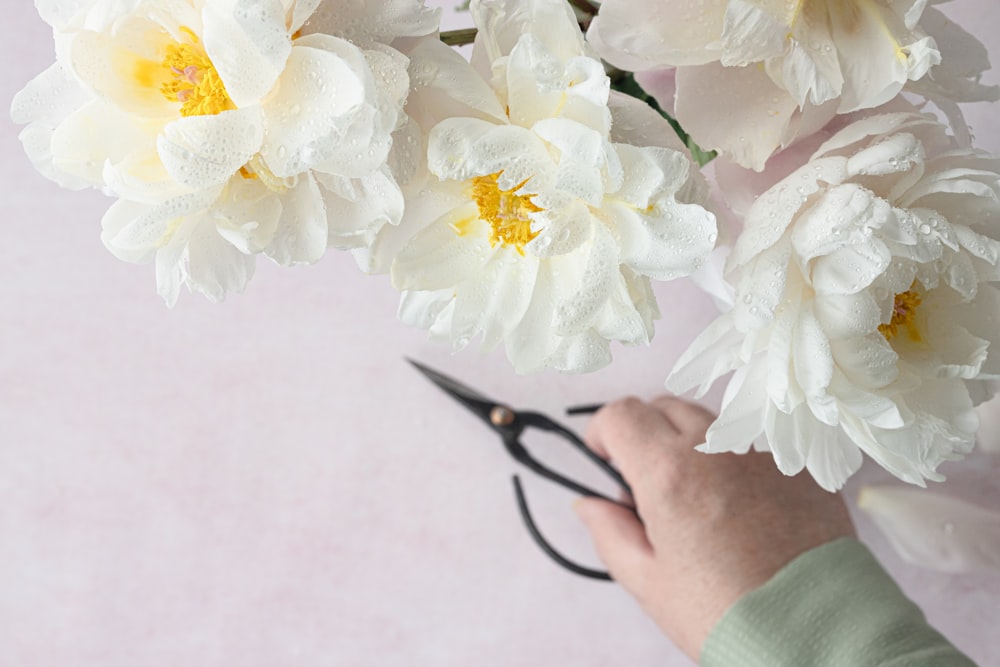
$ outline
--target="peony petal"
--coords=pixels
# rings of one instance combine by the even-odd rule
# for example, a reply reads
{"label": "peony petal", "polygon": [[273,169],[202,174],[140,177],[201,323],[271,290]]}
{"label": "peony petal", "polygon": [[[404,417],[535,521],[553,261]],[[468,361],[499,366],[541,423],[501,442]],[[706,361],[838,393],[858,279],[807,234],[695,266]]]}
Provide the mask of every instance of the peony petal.
{"label": "peony petal", "polygon": [[593,330],[588,330],[579,334],[560,339],[558,347],[546,360],[546,366],[555,370],[566,373],[585,373],[597,371],[611,363],[612,357],[608,340],[602,337]]}
{"label": "peony petal", "polygon": [[329,235],[326,210],[322,194],[314,177],[310,173],[300,178],[296,185],[280,195],[282,209],[273,240],[265,250],[266,254],[279,264],[287,266],[297,264],[314,263],[322,257],[328,245]]}
{"label": "peony petal", "polygon": [[705,395],[716,379],[735,369],[741,364],[740,344],[747,338],[734,326],[730,315],[722,315],[711,323],[679,357],[666,380],[666,387],[676,393],[683,393],[697,386],[695,396],[699,398]]}
{"label": "peony petal", "polygon": [[494,122],[507,122],[507,116],[494,91],[468,64],[460,54],[437,39],[423,39],[407,52],[410,62],[409,74],[413,89],[407,101],[407,113],[425,128],[430,128],[446,118],[459,117],[471,117]]}
{"label": "peony petal", "polygon": [[560,285],[564,292],[558,300],[554,321],[554,331],[561,336],[576,335],[593,326],[600,314],[600,310],[610,295],[617,271],[616,248],[611,234],[601,225],[592,225],[592,238],[571,255],[553,257],[549,261],[560,277]]}
{"label": "peony petal", "polygon": [[108,164],[119,166],[131,158],[145,167],[142,173],[146,180],[165,180],[168,176],[156,159],[155,149],[156,135],[147,124],[137,122],[136,118],[102,101],[92,101],[68,116],[50,135],[49,152],[52,167],[60,173],[69,174],[96,187],[106,185],[104,173]]}
{"label": "peony petal", "polygon": [[719,150],[736,163],[760,171],[771,154],[784,145],[790,123],[798,105],[794,99],[775,85],[764,71],[756,66],[738,67],[725,67],[717,62],[695,67],[685,67],[678,70],[676,78],[677,90],[675,110],[678,122],[702,148]]}
{"label": "peony petal", "polygon": [[[558,152],[558,164],[554,175],[556,180],[551,186],[562,192],[597,207],[603,200],[605,183],[609,180],[621,181],[621,166],[610,144],[597,132],[576,122],[559,118],[548,118],[535,124],[531,130]],[[610,171],[614,176],[609,176]]]}
{"label": "peony petal", "polygon": [[800,406],[788,415],[769,404],[765,424],[765,434],[776,464],[779,470],[786,475],[793,476],[802,471],[806,464],[806,449],[813,445],[811,429],[814,423],[806,406]]}
{"label": "peony petal", "polygon": [[456,338],[472,338],[481,333],[483,349],[492,349],[516,327],[529,307],[536,277],[539,269],[539,263],[509,250],[495,253],[472,278],[459,285],[455,292],[455,304],[452,322],[452,335]]}
{"label": "peony petal", "polygon": [[212,217],[220,236],[244,254],[254,254],[263,251],[272,240],[276,231],[282,212],[282,205],[279,197],[256,180],[239,178],[228,182],[223,194],[212,206]]}
{"label": "peony petal", "polygon": [[[634,97],[613,90],[609,96],[608,104],[613,118],[609,140],[617,144],[627,144],[639,147],[655,146],[679,152],[690,158],[690,152],[666,119],[648,104]],[[641,84],[645,90],[656,97],[662,108],[665,104],[658,95],[646,88],[646,84]],[[669,103],[673,106],[673,70],[670,74],[671,85]],[[654,74],[665,76],[660,73],[646,73],[650,75]]]}
{"label": "peony petal", "polygon": [[792,338],[795,379],[807,397],[821,397],[825,395],[832,379],[834,363],[829,340],[813,312],[812,303],[806,303],[800,310]]}
{"label": "peony petal", "polygon": [[786,44],[790,30],[785,19],[784,12],[774,12],[773,8],[746,0],[730,0],[727,4],[722,36],[722,54],[719,62],[726,67],[741,67],[783,55],[786,50]]}
{"label": "peony petal", "polygon": [[[373,103],[374,81],[364,54],[351,44],[330,36],[311,36],[298,42],[289,55],[287,65],[280,78],[278,92],[266,101],[264,108],[268,129],[264,139],[263,152],[269,167],[277,176],[288,177],[333,160],[345,139],[353,139],[360,145],[353,148],[367,151],[372,129],[366,127],[361,137],[346,136],[364,105]],[[372,161],[384,162],[389,140],[386,133],[383,149]],[[351,176],[359,176],[371,169],[352,168]]]}
{"label": "peony petal", "polygon": [[907,80],[921,78],[931,66],[940,62],[940,55],[930,37],[902,44],[896,37],[908,33],[904,24],[892,9],[883,7],[877,3],[868,3],[859,6],[860,12],[831,12],[832,32],[837,44],[845,82],[839,113],[878,106],[894,98]]}
{"label": "peony petal", "polygon": [[883,486],[867,486],[860,489],[857,504],[880,528],[902,558],[911,563],[939,571],[958,573],[1000,570],[1000,513],[954,498],[924,490]]}
{"label": "peony petal", "polygon": [[766,393],[764,389],[767,369],[766,365],[758,360],[736,370],[726,389],[718,417],[708,430],[706,436],[706,443],[697,447],[699,451],[709,453],[732,452],[740,454],[747,453],[753,443],[765,430]]}
{"label": "peony petal", "polygon": [[367,0],[359,3],[339,3],[321,2],[304,27],[306,33],[316,33],[329,34],[349,40],[365,48],[377,43],[388,44],[400,37],[414,37],[431,34],[438,29],[442,10],[436,7],[427,7],[422,0]]}
{"label": "peony petal", "polygon": [[618,150],[626,169],[625,186],[618,194],[626,203],[613,208],[615,229],[619,237],[621,262],[641,274],[661,280],[668,280],[695,272],[715,245],[718,235],[715,217],[702,206],[679,203],[674,197],[678,186],[685,181],[689,166],[687,159],[679,153],[651,147],[640,149],[625,145],[617,145]]}
{"label": "peony petal", "polygon": [[174,198],[155,206],[148,206],[121,199],[112,205],[102,220],[102,241],[114,255],[126,261],[143,261],[150,257],[149,252],[169,243],[178,219],[193,215],[211,205],[221,193],[221,188],[203,190]]}
{"label": "peony petal", "polygon": [[489,226],[479,220],[475,204],[470,202],[464,206],[454,209],[412,238],[395,259],[391,271],[393,285],[399,290],[434,290],[452,287],[473,276],[484,266],[492,254],[488,240]]}
{"label": "peony petal", "polygon": [[474,0],[470,6],[473,22],[478,28],[473,51],[472,62],[482,74],[490,68],[482,69],[482,63],[492,63],[505,56],[510,55],[524,35],[539,40],[544,49],[563,62],[583,54],[584,40],[572,9],[567,3],[548,0]]}
{"label": "peony petal", "polygon": [[860,449],[841,434],[837,428],[814,421],[809,431],[810,442],[806,465],[810,473],[819,485],[826,490],[832,492],[839,490],[850,477],[860,469],[863,463],[863,457]]}
{"label": "peony petal", "polygon": [[681,65],[701,65],[718,59],[721,52],[720,38],[722,34],[727,0],[711,0],[694,5],[680,0],[606,0],[601,3],[599,15],[593,20],[587,34],[588,40],[605,60],[622,69],[630,71],[643,71]]}
{"label": "peony petal", "polygon": [[555,292],[556,280],[549,262],[544,262],[539,265],[528,309],[506,342],[506,355],[517,373],[522,374],[536,372],[547,367],[549,358],[558,347],[559,339],[553,335],[553,318],[555,310]]}
{"label": "peony petal", "polygon": [[809,32],[802,39],[790,39],[790,48],[783,58],[778,58],[765,63],[766,69],[773,80],[780,81],[800,106],[805,107],[808,102],[816,106],[835,100],[840,96],[844,83],[839,61],[837,45],[829,31],[829,27],[823,23],[804,21],[805,29]]}
{"label": "peony petal", "polygon": [[428,168],[440,178],[464,181],[474,177],[502,173],[498,178],[498,186],[507,191],[523,183],[536,193],[551,188],[553,165],[552,159],[541,140],[528,129],[509,125],[496,126],[486,122],[468,118],[456,118],[443,121],[434,128],[429,137]]}
{"label": "peony petal", "polygon": [[203,39],[206,51],[225,84],[228,95],[238,107],[258,104],[273,88],[284,68],[292,50],[292,45],[286,24],[285,10],[280,0],[215,0],[203,9]]}
{"label": "peony petal", "polygon": [[341,248],[352,247],[359,234],[376,231],[385,224],[396,225],[402,219],[404,207],[403,195],[386,167],[361,179],[348,179],[316,173],[316,177],[323,186],[323,194],[326,205],[331,246]]}
{"label": "peony petal", "polygon": [[[830,342],[833,358],[838,368],[852,384],[870,390],[883,389],[898,378],[897,364],[899,357],[887,343],[881,333],[869,333],[868,335],[851,338],[841,338]],[[869,331],[874,331],[877,320]]]}
{"label": "peony petal", "polygon": [[610,89],[610,80],[600,62],[596,59],[576,56],[564,61],[552,54],[540,40],[529,34],[524,36],[514,48],[506,62],[506,102],[511,122],[528,128],[541,120],[560,118],[575,121],[606,135],[610,126],[610,115],[607,105]]}
{"label": "peony petal", "polygon": [[165,127],[157,142],[157,150],[164,167],[177,182],[191,188],[203,188],[222,184],[234,176],[260,149],[264,134],[264,123],[259,108],[250,108],[222,112],[216,115],[192,116],[178,119]]}
{"label": "peony petal", "polygon": [[255,256],[243,254],[220,235],[212,221],[197,214],[187,218],[169,244],[181,250],[176,254],[162,251],[157,254],[157,279],[159,292],[172,307],[171,299],[176,299],[176,290],[178,283],[187,285],[190,290],[200,293],[213,302],[222,302],[228,293],[243,291],[255,271]]}

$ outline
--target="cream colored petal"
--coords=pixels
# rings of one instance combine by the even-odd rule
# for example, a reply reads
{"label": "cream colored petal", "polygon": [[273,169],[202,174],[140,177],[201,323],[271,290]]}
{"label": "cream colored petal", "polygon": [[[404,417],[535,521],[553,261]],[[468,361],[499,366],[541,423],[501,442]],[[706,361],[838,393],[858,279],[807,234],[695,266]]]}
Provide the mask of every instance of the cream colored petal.
{"label": "cream colored petal", "polygon": [[679,357],[666,381],[667,388],[677,393],[682,393],[697,387],[695,395],[699,397],[703,396],[717,379],[741,365],[740,347],[746,336],[734,326],[731,315],[722,315],[711,323]]}
{"label": "cream colored petal", "polygon": [[179,116],[180,104],[167,98],[160,90],[169,79],[169,73],[162,63],[162,53],[173,38],[153,22],[130,21],[127,25],[133,31],[148,35],[142,45],[143,51],[134,50],[125,37],[117,39],[108,34],[85,31],[74,34],[68,50],[73,73],[93,92],[126,112],[149,118],[171,119]]}
{"label": "cream colored petal", "polygon": [[285,17],[285,9],[279,0],[214,0],[203,9],[203,40],[206,52],[225,84],[228,95],[238,107],[258,104],[271,91],[284,68],[292,48]]}
{"label": "cream colored petal", "polygon": [[605,60],[620,68],[630,71],[642,71],[682,65],[702,65],[718,59],[722,50],[721,39],[726,8],[729,0],[709,0],[698,4],[680,0],[606,0],[601,5],[598,17],[592,22],[587,35],[589,41]]}
{"label": "cream colored petal", "polygon": [[[329,161],[348,140],[357,142],[354,151],[369,150],[367,140],[374,128],[367,128],[367,136],[354,137],[351,131],[352,125],[361,118],[365,106],[374,103],[372,74],[362,52],[343,40],[326,36],[311,36],[308,47],[298,43],[292,50],[280,78],[278,91],[265,102],[263,109],[267,124],[267,132],[263,139],[263,154],[271,170],[278,176],[288,177]],[[366,116],[369,123],[374,122],[374,114]]]}
{"label": "cream colored petal", "polygon": [[695,448],[701,452],[710,453],[731,452],[741,454],[747,453],[756,439],[765,431],[765,407],[767,399],[765,391],[766,364],[753,362],[737,369],[726,388],[719,416],[706,433],[707,442]]}
{"label": "cream colored petal", "polygon": [[879,106],[896,96],[908,79],[916,80],[923,76],[931,66],[940,62],[940,55],[931,38],[919,39],[909,32],[895,13],[875,2],[865,2],[857,4],[857,9],[832,12],[832,35],[837,45],[844,79],[844,86],[839,113]]}
{"label": "cream colored petal", "polygon": [[222,237],[211,219],[202,214],[195,214],[185,220],[167,248],[157,253],[156,264],[158,290],[170,306],[176,298],[178,285],[185,285],[193,292],[200,293],[212,302],[222,302],[229,293],[243,291],[255,272],[255,256],[244,254]]}
{"label": "cream colored petal", "polygon": [[522,256],[512,249],[505,249],[493,254],[489,261],[473,276],[455,289],[455,302],[451,324],[453,337],[470,339],[481,334],[483,350],[490,350],[509,336],[511,331],[518,325],[529,307],[540,262],[529,257]]}
{"label": "cream colored petal", "polygon": [[788,93],[777,87],[764,71],[755,65],[744,67],[724,67],[716,62],[701,66],[680,68],[676,74],[677,90],[675,110],[680,124],[702,148],[718,150],[740,165],[760,171],[770,156],[781,146],[798,105]]}
{"label": "cream colored petal", "polygon": [[361,179],[348,179],[321,174],[315,175],[323,187],[323,196],[326,203],[331,245],[340,248],[352,247],[361,234],[376,231],[386,224],[397,225],[403,216],[404,206],[403,194],[386,167]]}
{"label": "cream colored petal", "polygon": [[413,88],[407,103],[407,114],[419,122],[426,131],[447,117],[473,117],[494,122],[507,122],[507,117],[503,106],[498,100],[495,92],[458,52],[442,43],[437,39],[420,39],[414,48],[406,52],[410,60],[409,74]]}
{"label": "cream colored petal", "polygon": [[157,150],[164,167],[177,182],[194,189],[218,185],[229,180],[260,151],[265,132],[265,126],[259,109],[252,107],[223,112],[217,115],[184,117],[167,125],[157,140]]}
{"label": "cream colored petal", "polygon": [[957,573],[1000,570],[1000,513],[939,493],[902,487],[866,486],[859,493],[857,505],[875,522],[892,544],[899,555],[910,563],[936,570]]}
{"label": "cream colored petal", "polygon": [[442,9],[428,6],[421,0],[367,0],[363,2],[321,2],[304,27],[305,33],[324,33],[347,39],[366,49],[375,43],[389,44],[400,37],[414,37],[431,34],[438,29]]}
{"label": "cream colored petal", "polygon": [[477,273],[486,264],[493,252],[488,241],[489,225],[478,220],[478,212],[473,203],[451,211],[431,225],[415,235],[394,260],[391,271],[393,285],[398,289],[427,291],[454,287]]}
{"label": "cream colored petal", "polygon": [[57,62],[32,80],[12,98],[11,117],[15,124],[27,124],[19,136],[25,151],[35,168],[45,176],[63,187],[77,189],[101,184],[99,174],[90,169],[86,161],[95,159],[92,151],[85,151],[82,165],[75,161],[71,167],[55,164],[52,146],[54,134],[59,126],[76,111],[89,103],[93,98],[62,65]]}
{"label": "cream colored petal", "polygon": [[728,0],[723,28],[721,64],[727,67],[740,67],[774,58],[784,54],[791,29],[786,20],[784,13],[757,1],[749,0]]}
{"label": "cream colored petal", "polygon": [[310,173],[299,179],[296,185],[280,195],[282,208],[273,239],[264,252],[277,263],[285,266],[314,263],[322,257],[327,248],[329,236],[326,208],[318,185]]}
{"label": "cream colored petal", "polygon": [[473,64],[480,68],[483,63],[492,63],[510,54],[523,36],[530,35],[541,42],[546,50],[562,62],[584,54],[583,48],[584,40],[573,11],[568,3],[557,0],[472,0],[470,11],[478,31],[474,45]]}

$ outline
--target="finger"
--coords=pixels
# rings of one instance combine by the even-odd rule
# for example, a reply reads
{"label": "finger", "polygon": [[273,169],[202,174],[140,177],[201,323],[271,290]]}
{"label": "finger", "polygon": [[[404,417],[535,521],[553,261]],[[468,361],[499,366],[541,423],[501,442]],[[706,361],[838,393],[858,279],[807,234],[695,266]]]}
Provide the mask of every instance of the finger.
{"label": "finger", "polygon": [[671,395],[662,395],[652,400],[652,404],[662,411],[668,420],[682,433],[702,438],[699,443],[704,441],[703,436],[712,423],[716,419],[715,415],[705,408],[695,403]]}
{"label": "finger", "polygon": [[599,455],[613,460],[631,485],[641,478],[642,471],[650,466],[652,461],[668,452],[669,448],[664,445],[663,440],[675,438],[680,434],[660,410],[636,398],[631,397],[612,402],[599,411],[589,423],[585,438],[587,445]]}
{"label": "finger", "polygon": [[604,563],[612,577],[628,591],[638,597],[649,580],[648,576],[654,564],[654,554],[643,527],[634,513],[615,504],[596,498],[580,498],[574,504],[574,509],[589,531],[599,558]]}

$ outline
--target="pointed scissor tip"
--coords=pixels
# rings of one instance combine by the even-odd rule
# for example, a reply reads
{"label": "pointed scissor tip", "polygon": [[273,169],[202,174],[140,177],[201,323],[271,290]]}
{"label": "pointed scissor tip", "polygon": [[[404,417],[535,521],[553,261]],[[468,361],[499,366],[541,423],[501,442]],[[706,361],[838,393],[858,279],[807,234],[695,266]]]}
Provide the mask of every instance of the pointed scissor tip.
{"label": "pointed scissor tip", "polygon": [[439,388],[471,408],[470,401],[480,403],[493,403],[493,401],[476,390],[446,375],[408,357],[403,358],[408,362],[429,380]]}

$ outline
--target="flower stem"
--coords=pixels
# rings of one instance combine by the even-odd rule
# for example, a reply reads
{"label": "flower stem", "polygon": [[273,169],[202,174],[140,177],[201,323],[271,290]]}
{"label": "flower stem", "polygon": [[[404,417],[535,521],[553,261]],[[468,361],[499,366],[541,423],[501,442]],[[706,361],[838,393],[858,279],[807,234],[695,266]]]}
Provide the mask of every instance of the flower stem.
{"label": "flower stem", "polygon": [[571,5],[589,17],[593,17],[598,14],[599,8],[589,0],[568,0]]}
{"label": "flower stem", "polygon": [[477,28],[467,28],[442,32],[439,37],[443,43],[449,46],[461,46],[471,44],[475,39],[477,32]]}

